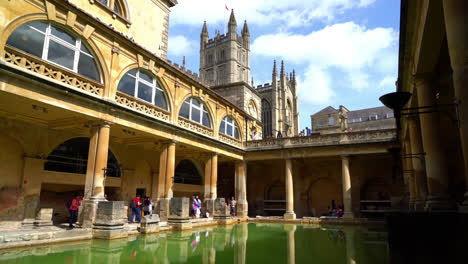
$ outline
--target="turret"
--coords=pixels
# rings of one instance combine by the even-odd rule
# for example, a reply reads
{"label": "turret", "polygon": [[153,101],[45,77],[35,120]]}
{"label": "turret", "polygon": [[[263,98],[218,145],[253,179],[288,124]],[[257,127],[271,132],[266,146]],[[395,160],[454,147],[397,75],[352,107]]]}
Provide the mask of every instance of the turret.
{"label": "turret", "polygon": [[284,84],[285,76],[284,65],[284,61],[282,60],[281,64],[280,79],[282,85]]}
{"label": "turret", "polygon": [[234,13],[234,9],[232,9],[232,10],[229,21],[228,26],[228,35],[230,39],[235,40],[237,39],[237,24]]}
{"label": "turret", "polygon": [[244,46],[248,51],[250,48],[250,35],[247,23],[247,22],[245,19],[242,33],[242,37]]}
{"label": "turret", "polygon": [[272,84],[275,85],[276,85],[277,81],[277,73],[276,60],[274,60],[273,70],[272,77]]}
{"label": "turret", "polygon": [[203,49],[205,45],[202,45],[208,42],[209,38],[209,34],[207,28],[206,21],[204,21],[204,22],[201,34],[200,35],[201,43],[200,48]]}

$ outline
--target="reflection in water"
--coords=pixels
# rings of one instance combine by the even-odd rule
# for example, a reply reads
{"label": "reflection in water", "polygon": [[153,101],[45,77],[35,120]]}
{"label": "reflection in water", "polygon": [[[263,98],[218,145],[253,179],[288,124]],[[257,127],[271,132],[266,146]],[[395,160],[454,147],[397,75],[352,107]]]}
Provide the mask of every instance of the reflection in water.
{"label": "reflection in water", "polygon": [[388,263],[387,256],[386,233],[381,231],[351,228],[322,228],[310,225],[252,224],[243,223],[232,226],[207,228],[202,229],[142,236],[134,236],[124,239],[110,241],[100,240],[95,240],[65,244],[6,251],[0,251],[0,263],[102,263],[106,264],[131,263],[201,263],[205,264],[224,263],[244,264],[249,263],[347,263],[351,264],[382,263]]}

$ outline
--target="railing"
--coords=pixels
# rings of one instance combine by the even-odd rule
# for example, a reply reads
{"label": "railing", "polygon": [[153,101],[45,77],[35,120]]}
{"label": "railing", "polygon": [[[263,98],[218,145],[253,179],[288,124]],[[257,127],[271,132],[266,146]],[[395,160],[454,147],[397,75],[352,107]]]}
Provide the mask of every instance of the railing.
{"label": "railing", "polygon": [[397,140],[397,133],[395,129],[385,129],[387,130],[364,131],[344,133],[335,134],[317,135],[302,137],[296,137],[276,139],[259,140],[246,142],[246,150],[254,150],[277,149],[297,147],[329,146],[336,145],[359,144],[370,143],[389,142]]}
{"label": "railing", "polygon": [[224,135],[220,133],[219,134],[219,140],[231,145],[237,146],[242,148],[243,146],[242,142],[234,138]]}
{"label": "railing", "polygon": [[195,122],[189,120],[185,118],[179,116],[178,121],[178,125],[189,130],[197,132],[207,136],[212,137],[214,136],[214,134],[213,130]]}
{"label": "railing", "polygon": [[115,97],[115,101],[119,104],[131,109],[142,113],[165,121],[169,121],[169,116],[170,118],[169,112],[163,110],[151,104],[145,102],[132,96],[126,94],[121,92],[117,92]]}
{"label": "railing", "polygon": [[16,65],[44,76],[48,77],[66,84],[98,96],[103,96],[104,88],[103,84],[92,80],[73,72],[52,64],[48,62],[24,52],[12,47],[6,46],[5,49],[5,58],[6,62]]}

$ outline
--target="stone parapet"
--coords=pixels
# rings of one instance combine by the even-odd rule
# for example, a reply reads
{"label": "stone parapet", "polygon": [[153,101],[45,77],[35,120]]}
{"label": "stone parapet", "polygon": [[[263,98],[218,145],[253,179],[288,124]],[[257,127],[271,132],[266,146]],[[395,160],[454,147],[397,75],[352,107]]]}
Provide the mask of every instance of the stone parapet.
{"label": "stone parapet", "polygon": [[53,213],[53,209],[51,208],[40,208],[37,213],[34,222],[34,226],[42,227],[43,226],[52,226],[53,224],[52,219]]}

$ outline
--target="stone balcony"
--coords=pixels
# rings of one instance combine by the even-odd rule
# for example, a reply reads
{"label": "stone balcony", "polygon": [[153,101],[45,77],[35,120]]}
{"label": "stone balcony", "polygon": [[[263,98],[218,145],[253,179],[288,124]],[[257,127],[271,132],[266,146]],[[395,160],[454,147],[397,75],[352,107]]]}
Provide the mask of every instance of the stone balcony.
{"label": "stone balcony", "polygon": [[299,137],[295,137],[276,139],[259,140],[246,142],[246,151],[256,151],[275,150],[282,149],[311,147],[328,146],[353,145],[358,144],[381,143],[389,143],[397,141],[397,133],[396,129],[386,129],[384,130],[379,130],[365,131],[342,133],[318,135]]}

